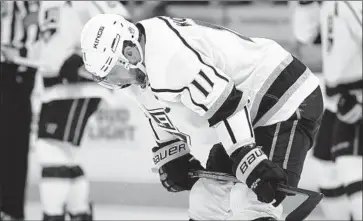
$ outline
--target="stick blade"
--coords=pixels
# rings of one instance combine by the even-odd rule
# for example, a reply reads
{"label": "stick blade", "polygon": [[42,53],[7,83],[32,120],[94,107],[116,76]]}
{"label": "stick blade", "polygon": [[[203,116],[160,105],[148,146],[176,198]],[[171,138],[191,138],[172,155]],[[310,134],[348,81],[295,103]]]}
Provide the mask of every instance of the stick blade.
{"label": "stick blade", "polygon": [[286,216],[285,220],[288,221],[301,221],[306,219],[316,207],[319,204],[323,197],[323,194],[311,191],[300,189],[298,189],[300,194],[301,193],[308,196],[308,198],[290,213]]}

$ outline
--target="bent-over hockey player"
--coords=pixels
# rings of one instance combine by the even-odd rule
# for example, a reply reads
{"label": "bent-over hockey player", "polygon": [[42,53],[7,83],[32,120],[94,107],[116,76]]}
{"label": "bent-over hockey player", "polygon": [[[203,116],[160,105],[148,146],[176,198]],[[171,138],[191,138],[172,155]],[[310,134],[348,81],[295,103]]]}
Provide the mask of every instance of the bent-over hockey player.
{"label": "bent-over hockey player", "polygon": [[96,84],[89,78],[82,77],[77,73],[82,69],[83,63],[80,55],[80,35],[83,25],[93,16],[103,13],[120,13],[128,18],[128,13],[120,2],[80,1],[43,1],[41,5],[38,17],[41,30],[43,46],[40,58],[42,64],[43,71],[39,73],[43,76],[44,90],[42,94],[43,103],[41,107],[38,126],[38,140],[36,144],[37,155],[42,169],[40,185],[40,196],[44,215],[43,220],[65,220],[65,212],[70,214],[72,220],[92,220],[92,212],[89,201],[89,183],[80,165],[75,160],[74,151],[80,146],[87,120],[96,110],[100,102],[100,97],[81,94],[76,91],[65,93],[62,87],[78,89]]}
{"label": "bent-over hockey player", "polygon": [[[155,164],[158,168],[163,186],[173,192],[191,189],[189,215],[191,220],[221,220],[225,219],[254,220],[276,220],[282,217],[282,202],[286,195],[277,190],[277,183],[286,183],[292,186],[298,185],[307,151],[311,148],[316,133],[320,124],[323,108],[323,102],[318,78],[303,64],[274,41],[267,39],[246,37],[225,28],[184,18],[156,17],[133,24],[118,15],[108,14],[93,17],[84,27],[81,37],[81,44],[85,67],[101,85],[114,89],[124,88],[132,92],[153,123],[164,130],[164,134],[156,134],[157,147],[153,148]],[[189,177],[188,170],[203,168],[198,160],[193,157],[189,148],[190,139],[195,139],[188,134],[188,127],[194,127],[196,131],[209,129],[214,131],[219,148],[212,151],[208,160],[212,164],[216,161],[214,170],[228,170],[244,183],[232,187],[228,184]],[[225,203],[225,199],[236,200],[235,208],[231,208]],[[156,101],[155,106],[149,105],[152,96]],[[230,190],[234,192],[233,197],[229,199]],[[230,209],[234,210],[231,218]],[[200,132],[199,136],[207,135]]]}

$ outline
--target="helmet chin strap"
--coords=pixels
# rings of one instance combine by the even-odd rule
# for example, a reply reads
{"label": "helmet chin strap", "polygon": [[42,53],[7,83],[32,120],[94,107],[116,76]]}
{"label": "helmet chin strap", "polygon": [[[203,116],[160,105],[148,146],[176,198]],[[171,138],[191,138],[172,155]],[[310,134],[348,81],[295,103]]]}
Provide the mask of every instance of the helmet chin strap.
{"label": "helmet chin strap", "polygon": [[140,86],[143,88],[145,88],[148,84],[148,77],[146,73],[146,69],[145,65],[140,62],[136,64],[135,67],[137,69],[145,75],[144,81],[142,85]]}
{"label": "helmet chin strap", "polygon": [[136,64],[135,67],[136,68],[143,72],[145,75],[146,73],[146,68],[144,64],[140,62]]}

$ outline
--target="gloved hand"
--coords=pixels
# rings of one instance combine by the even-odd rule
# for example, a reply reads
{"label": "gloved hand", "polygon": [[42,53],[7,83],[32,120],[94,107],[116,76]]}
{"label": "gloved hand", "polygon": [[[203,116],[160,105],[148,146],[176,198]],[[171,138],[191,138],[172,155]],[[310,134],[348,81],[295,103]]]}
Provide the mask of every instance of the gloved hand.
{"label": "gloved hand", "polygon": [[79,69],[83,66],[83,62],[82,57],[76,54],[72,54],[71,56],[67,58],[61,67],[59,71],[59,76],[61,80],[65,80],[69,83],[75,83],[83,81],[92,81],[89,79],[87,79],[79,75]]}
{"label": "gloved hand", "polygon": [[221,143],[217,143],[211,148],[207,161],[206,166],[206,170],[209,171],[224,173],[228,174],[233,175],[232,168],[232,161],[230,157],[228,155],[225,149]]}
{"label": "gloved hand", "polygon": [[341,96],[338,103],[338,110],[337,117],[342,121],[348,124],[354,124],[359,121],[362,117],[362,104],[358,102],[356,96],[348,93],[345,93],[341,95]]}
{"label": "gloved hand", "polygon": [[194,184],[199,178],[193,178],[189,176],[188,172],[192,170],[204,170],[204,168],[198,160],[194,156],[190,154],[190,150],[188,146],[185,142],[178,140],[174,140],[153,148],[152,150],[154,157],[154,162],[158,169],[160,180],[163,186],[170,192],[178,192],[187,190],[191,190]]}
{"label": "gloved hand", "polygon": [[254,191],[257,196],[258,200],[265,203],[270,203],[275,199],[274,205],[275,207],[279,205],[284,199],[286,197],[286,193],[277,190],[278,183],[287,184],[287,176],[282,168],[281,168],[275,163],[269,160],[259,147],[254,145],[249,146],[245,146],[239,149],[232,153],[231,158],[233,162],[233,171],[238,179],[247,184],[248,187]]}

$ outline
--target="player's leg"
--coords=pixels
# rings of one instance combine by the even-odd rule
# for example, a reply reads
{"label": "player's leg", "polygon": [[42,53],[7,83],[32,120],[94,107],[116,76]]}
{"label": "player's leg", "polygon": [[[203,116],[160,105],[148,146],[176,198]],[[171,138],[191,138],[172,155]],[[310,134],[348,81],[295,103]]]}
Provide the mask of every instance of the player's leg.
{"label": "player's leg", "polygon": [[363,133],[361,127],[362,123],[361,121],[354,124],[347,124],[338,120],[337,124],[335,126],[334,131],[334,135],[332,153],[336,163],[338,176],[344,185],[344,189],[348,199],[348,207],[351,213],[353,220],[362,220],[362,159],[363,149],[362,145]]}
{"label": "player's leg", "polygon": [[44,220],[64,220],[67,212],[71,215],[71,220],[92,220],[92,215],[89,200],[89,183],[81,166],[75,161],[75,147],[67,143],[49,139],[40,139],[37,145],[38,157],[42,164],[42,178],[40,186],[41,201],[43,206],[44,214]]}
{"label": "player's leg", "polygon": [[44,103],[41,108],[38,125],[38,139],[35,145],[36,147],[36,152],[41,168],[41,179],[39,184],[40,194],[40,198],[44,215],[43,220],[65,220],[65,205],[68,194],[70,190],[70,179],[71,173],[69,168],[73,163],[72,155],[68,145],[64,144],[63,139],[68,134],[71,127],[70,125],[73,118],[77,101],[75,100],[56,100],[48,103]]}
{"label": "player's leg", "polygon": [[341,181],[338,176],[337,165],[333,160],[332,156],[331,151],[333,145],[333,141],[332,137],[334,136],[333,132],[334,126],[337,121],[336,114],[326,109],[323,117],[321,126],[314,146],[313,153],[314,159],[319,167],[315,169],[316,174],[315,178],[318,185],[319,191],[325,195],[320,205],[321,208],[324,214],[324,217],[330,220],[349,220],[350,216],[348,205],[348,199],[345,193],[344,185]]}
{"label": "player's leg", "polygon": [[[189,194],[189,216],[190,220],[225,220],[231,215],[230,202],[230,193],[231,189],[234,184],[231,182],[222,182],[210,179],[200,178],[194,185],[191,190]],[[212,171],[228,173],[232,174],[231,160],[225,151],[224,147],[220,144],[215,144],[210,151],[206,166],[207,171]]]}
{"label": "player's leg", "polygon": [[42,167],[42,179],[40,185],[40,189],[41,199],[44,211],[44,220],[64,219],[65,213],[65,207],[70,195],[79,201],[67,205],[67,209],[76,216],[90,213],[88,197],[89,193],[88,182],[81,167],[74,161],[74,146],[79,146],[85,125],[87,120],[90,115],[90,108],[89,110],[90,99],[77,99],[73,100],[58,100],[43,104],[40,115],[37,148],[38,157]]}
{"label": "player's leg", "polygon": [[[81,172],[80,176],[74,177],[71,181],[71,186],[69,196],[67,200],[67,209],[71,217],[71,220],[83,220],[87,221],[89,220],[93,220],[92,208],[92,204],[90,203],[89,196],[90,188],[89,181],[86,176],[80,164],[75,164],[74,167],[77,171]],[[72,146],[80,146],[83,136],[86,125],[90,117],[96,110],[101,100],[97,98],[87,98],[85,99],[80,99],[82,106],[79,118],[77,119],[77,123],[75,126],[75,132],[70,136],[68,141],[74,145]]]}
{"label": "player's leg", "polygon": [[72,157],[68,150],[58,141],[51,139],[47,139],[39,138],[36,144],[36,151],[38,160],[41,166],[41,179],[39,184],[40,198],[44,215],[43,218],[44,221],[59,220],[65,220],[65,204],[70,188],[70,174],[69,165],[72,165],[73,161]]}
{"label": "player's leg", "polygon": [[[288,185],[296,187],[299,182],[307,152],[312,147],[315,136],[320,125],[323,109],[323,103],[320,88],[317,88],[314,92],[307,97],[293,116],[286,121],[268,126],[256,128],[255,133],[256,144],[262,147],[268,158],[284,169],[288,177]],[[252,190],[248,189],[246,185],[239,184],[234,187],[233,192],[239,194],[239,197],[233,197],[234,204],[233,211],[234,216],[230,219],[259,220],[280,220],[282,217],[282,204],[275,208],[272,204],[263,203],[258,201],[257,197]]]}

